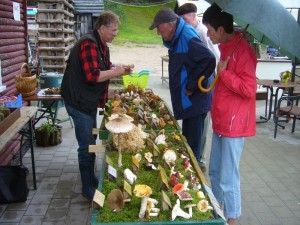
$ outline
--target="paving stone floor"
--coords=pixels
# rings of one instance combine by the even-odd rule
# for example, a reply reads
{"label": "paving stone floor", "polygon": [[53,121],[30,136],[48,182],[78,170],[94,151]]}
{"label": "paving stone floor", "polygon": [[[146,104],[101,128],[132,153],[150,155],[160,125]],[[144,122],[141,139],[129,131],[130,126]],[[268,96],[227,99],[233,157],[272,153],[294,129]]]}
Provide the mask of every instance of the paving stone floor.
{"label": "paving stone floor", "polygon": [[[291,133],[291,124],[288,123],[285,130],[279,128],[277,138],[273,139],[274,124],[272,120],[265,123],[257,124],[257,135],[246,139],[245,146],[240,165],[243,213],[238,221],[238,225],[300,225],[300,128],[299,123],[294,134]],[[24,225],[28,224],[35,225],[69,225],[77,225],[90,224],[91,212],[91,205],[80,195],[81,187],[77,158],[77,144],[74,133],[69,121],[62,123],[63,129],[63,142],[57,146],[49,147],[34,147],[37,178],[37,190],[32,190],[32,175],[28,176],[28,183],[31,189],[27,201],[23,203],[0,205],[0,225]],[[166,84],[161,84],[160,76],[150,76],[148,87],[161,96],[166,102],[170,103],[169,89]],[[257,105],[257,116],[264,113],[264,103],[260,100]],[[26,153],[23,162],[31,169],[30,153]],[[99,174],[103,155],[97,154],[97,170]],[[209,150],[211,142],[211,128],[209,133],[206,156],[209,161]],[[66,118],[65,108],[61,108],[59,112],[59,118]],[[159,67],[155,73],[160,74]],[[103,118],[99,117],[99,124]]]}

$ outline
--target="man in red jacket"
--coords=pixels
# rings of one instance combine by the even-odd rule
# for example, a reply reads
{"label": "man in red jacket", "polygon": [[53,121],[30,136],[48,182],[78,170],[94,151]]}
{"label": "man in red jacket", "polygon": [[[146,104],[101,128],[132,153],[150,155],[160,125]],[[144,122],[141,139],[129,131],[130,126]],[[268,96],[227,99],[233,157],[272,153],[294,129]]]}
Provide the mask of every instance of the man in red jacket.
{"label": "man in red jacket", "polygon": [[242,34],[235,33],[233,27],[233,16],[221,10],[215,3],[205,11],[203,18],[203,22],[206,26],[208,30],[207,34],[210,38],[213,44],[220,44],[219,47],[221,55],[217,70],[219,78],[215,86],[212,102],[211,112],[213,133],[209,169],[209,174],[213,192],[219,203],[224,206],[224,214],[229,225],[235,225],[237,219],[241,214],[241,198],[240,183],[239,164],[243,149],[245,137],[256,135],[256,96],[256,68],[257,60],[255,54],[246,40],[242,38],[233,54],[229,56]]}

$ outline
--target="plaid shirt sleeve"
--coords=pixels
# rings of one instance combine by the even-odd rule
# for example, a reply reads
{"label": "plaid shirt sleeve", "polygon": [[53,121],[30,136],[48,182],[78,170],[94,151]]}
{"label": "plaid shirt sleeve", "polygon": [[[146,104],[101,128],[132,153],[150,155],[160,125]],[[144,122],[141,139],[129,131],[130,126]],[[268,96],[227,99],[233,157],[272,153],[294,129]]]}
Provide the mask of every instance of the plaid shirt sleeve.
{"label": "plaid shirt sleeve", "polygon": [[100,66],[98,62],[100,56],[97,53],[97,44],[91,41],[87,40],[83,42],[82,43],[80,49],[81,54],[80,55],[85,76],[86,82],[92,83],[96,83],[98,81],[100,74]]}
{"label": "plaid shirt sleeve", "polygon": [[[99,57],[100,57],[97,52],[97,44],[91,41],[87,40],[82,42],[80,49],[80,57],[82,61],[83,69],[85,76],[86,82],[91,83],[97,83],[98,80],[101,73],[100,66],[98,62]],[[108,99],[108,81],[106,84],[106,90],[102,96],[100,97],[98,105],[99,108],[104,108],[104,106]]]}

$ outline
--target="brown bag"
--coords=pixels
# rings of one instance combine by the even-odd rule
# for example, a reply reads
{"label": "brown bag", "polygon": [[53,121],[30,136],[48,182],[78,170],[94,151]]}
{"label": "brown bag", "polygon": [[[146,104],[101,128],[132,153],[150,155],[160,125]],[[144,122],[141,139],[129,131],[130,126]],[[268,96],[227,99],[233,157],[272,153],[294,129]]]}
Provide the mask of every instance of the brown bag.
{"label": "brown bag", "polygon": [[[21,67],[19,74],[17,75],[15,79],[16,90],[24,96],[28,96],[33,95],[36,91],[37,82],[36,75],[32,75],[29,67],[27,63],[24,63]],[[24,68],[27,71],[23,72]]]}

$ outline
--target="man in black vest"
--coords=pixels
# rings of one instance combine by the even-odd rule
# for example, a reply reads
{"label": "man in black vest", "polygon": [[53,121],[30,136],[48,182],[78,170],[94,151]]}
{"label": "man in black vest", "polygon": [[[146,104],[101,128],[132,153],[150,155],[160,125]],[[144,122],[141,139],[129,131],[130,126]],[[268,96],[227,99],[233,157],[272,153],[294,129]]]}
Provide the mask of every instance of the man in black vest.
{"label": "man in black vest", "polygon": [[97,127],[96,123],[97,113],[97,107],[104,108],[106,101],[107,103],[109,79],[118,76],[131,73],[131,68],[125,65],[113,66],[110,60],[109,49],[106,43],[111,43],[117,34],[120,22],[118,16],[111,12],[103,12],[97,19],[93,32],[86,35],[76,42],[70,53],[63,79],[61,87],[61,92],[65,102],[65,106],[68,113],[74,121],[76,138],[79,146],[78,151],[78,159],[82,185],[82,195],[92,201],[95,191],[98,186],[98,179],[95,175],[94,171],[95,159],[95,153],[89,153],[88,150],[89,145],[94,145],[96,141],[95,137],[92,133],[92,129]]}

